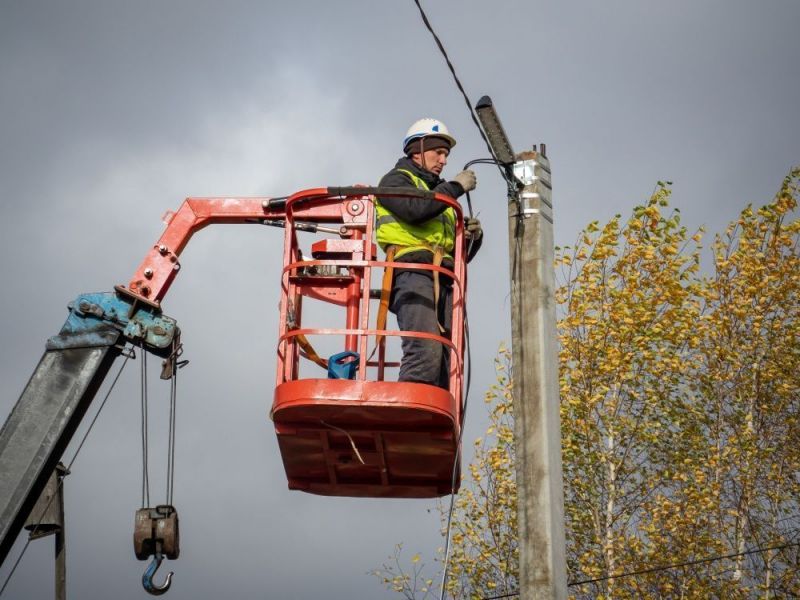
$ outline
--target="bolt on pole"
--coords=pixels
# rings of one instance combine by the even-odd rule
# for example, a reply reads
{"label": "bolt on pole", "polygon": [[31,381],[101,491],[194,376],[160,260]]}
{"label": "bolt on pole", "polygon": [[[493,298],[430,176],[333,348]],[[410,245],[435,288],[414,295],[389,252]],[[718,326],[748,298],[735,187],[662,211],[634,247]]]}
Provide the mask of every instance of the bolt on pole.
{"label": "bolt on pole", "polygon": [[513,168],[514,176],[524,185],[518,194],[511,194],[508,206],[509,248],[511,283],[513,393],[515,425],[520,565],[520,600],[561,600],[567,597],[566,565],[558,376],[558,353],[554,290],[555,283],[554,264],[553,216],[551,196],[550,164],[543,143],[540,152],[530,151],[517,155]]}

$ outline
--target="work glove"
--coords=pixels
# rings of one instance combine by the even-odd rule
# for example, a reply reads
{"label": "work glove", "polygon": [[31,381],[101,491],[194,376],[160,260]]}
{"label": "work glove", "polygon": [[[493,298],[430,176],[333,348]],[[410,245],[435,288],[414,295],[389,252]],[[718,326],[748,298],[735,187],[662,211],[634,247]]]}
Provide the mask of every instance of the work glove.
{"label": "work glove", "polygon": [[454,181],[461,185],[465,193],[474,190],[476,187],[476,178],[475,173],[471,170],[463,170],[454,177]]}
{"label": "work glove", "polygon": [[467,239],[478,241],[482,236],[482,229],[480,221],[476,218],[470,217],[465,219],[465,232]]}

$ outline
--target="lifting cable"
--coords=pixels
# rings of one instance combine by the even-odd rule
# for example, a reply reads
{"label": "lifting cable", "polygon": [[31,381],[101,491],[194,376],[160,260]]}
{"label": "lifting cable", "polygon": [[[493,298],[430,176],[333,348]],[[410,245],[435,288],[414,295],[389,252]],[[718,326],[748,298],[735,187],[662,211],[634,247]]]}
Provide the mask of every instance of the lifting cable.
{"label": "lifting cable", "polygon": [[148,418],[148,387],[147,364],[147,354],[142,345],[142,356],[140,366],[141,424],[142,456],[142,497],[141,506],[146,507],[150,505],[149,482],[148,453],[149,444],[148,433]]}
{"label": "lifting cable", "polygon": [[[73,455],[66,468],[67,474],[70,471],[109,398],[129,359],[135,359],[135,354],[133,348],[129,348],[122,352],[125,360],[118,371],[97,410]],[[0,597],[3,594],[22,559],[34,535],[38,529],[51,504],[58,494],[53,494],[44,509],[15,562],[5,580],[0,588]],[[57,485],[59,491],[63,484],[63,477],[59,477]]]}
{"label": "lifting cable", "polygon": [[[177,360],[183,354],[183,345],[179,342],[173,342],[173,348],[171,354],[162,363],[162,379],[170,379],[169,412],[166,487],[166,505],[173,505],[176,437],[177,377],[178,370],[188,364],[189,360]],[[149,464],[149,434],[147,353],[143,350],[143,355],[141,369],[141,389],[142,469],[142,508],[150,507]]]}
{"label": "lifting cable", "polygon": [[177,375],[178,371],[190,362],[187,360],[178,360],[183,353],[183,344],[177,341],[173,341],[173,350],[169,357],[163,361],[162,379],[169,375],[171,380],[170,388],[169,426],[168,449],[167,484],[167,505],[173,505],[175,462],[176,434],[177,390]]}
{"label": "lifting cable", "polygon": [[175,454],[176,409],[177,393],[177,368],[173,373],[170,385],[169,427],[168,442],[168,454],[167,481],[166,485],[167,495],[166,504],[173,505],[174,476]]}

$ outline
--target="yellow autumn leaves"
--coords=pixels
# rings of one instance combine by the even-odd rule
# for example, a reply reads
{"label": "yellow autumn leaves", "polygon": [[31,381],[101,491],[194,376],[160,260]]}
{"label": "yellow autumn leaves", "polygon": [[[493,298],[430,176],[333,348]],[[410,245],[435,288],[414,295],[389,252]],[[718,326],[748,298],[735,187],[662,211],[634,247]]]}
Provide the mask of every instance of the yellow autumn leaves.
{"label": "yellow autumn leaves", "polygon": [[[762,552],[751,550],[783,546],[800,538],[800,294],[799,221],[789,219],[797,204],[799,170],[788,175],[775,201],[757,210],[749,207],[711,245],[709,256],[701,249],[702,232],[689,232],[681,226],[678,211],[668,212],[670,189],[662,184],[646,205],[636,208],[627,223],[615,217],[596,235],[582,231],[574,248],[561,249],[558,255],[560,317],[562,430],[569,566],[572,581],[605,577],[603,581],[569,588],[575,598],[723,598],[784,597],[800,593],[796,546]],[[618,578],[622,573],[682,563],[695,564]],[[702,261],[710,262],[710,277],[699,274]],[[734,554],[739,556],[709,561],[704,559]]]}
{"label": "yellow autumn leaves", "polygon": [[[776,598],[800,596],[800,242],[800,221],[796,217],[800,169],[793,169],[772,202],[759,208],[749,207],[704,249],[704,231],[688,231],[670,205],[670,187],[661,181],[652,197],[625,220],[617,216],[604,225],[594,222],[579,233],[574,246],[557,249],[561,417],[569,581],[602,580],[569,587],[571,598],[592,598]],[[502,350],[496,362],[497,382],[486,394],[491,423],[486,436],[475,444],[475,459],[465,470],[463,487],[456,500],[447,590],[451,598],[476,600],[517,590],[516,496],[509,351]],[[385,582],[412,600],[427,598],[432,586],[421,578],[418,559],[409,575],[404,575],[396,554],[392,574]],[[631,575],[655,567],[671,567]]]}

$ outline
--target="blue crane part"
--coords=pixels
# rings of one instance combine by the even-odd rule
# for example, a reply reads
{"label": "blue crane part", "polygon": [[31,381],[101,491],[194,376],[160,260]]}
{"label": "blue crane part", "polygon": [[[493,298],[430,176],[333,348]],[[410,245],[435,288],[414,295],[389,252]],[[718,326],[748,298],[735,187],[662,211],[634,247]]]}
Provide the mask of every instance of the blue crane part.
{"label": "blue crane part", "polygon": [[159,356],[169,356],[181,333],[174,320],[161,314],[158,308],[115,293],[92,293],[82,295],[69,305],[69,315],[59,334],[48,340],[44,354],[14,408],[0,431],[0,564],[4,560],[114,361],[121,353],[125,344],[129,342]]}

